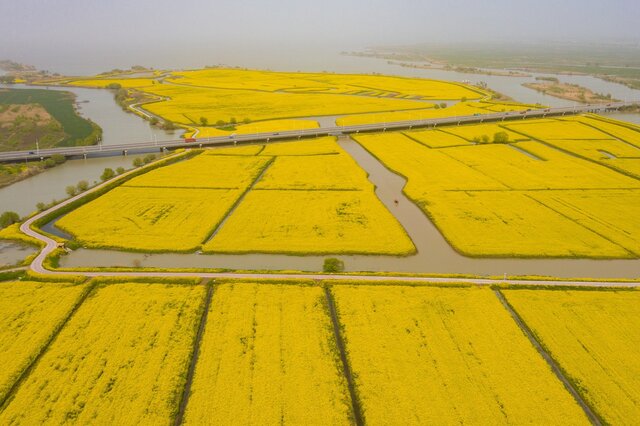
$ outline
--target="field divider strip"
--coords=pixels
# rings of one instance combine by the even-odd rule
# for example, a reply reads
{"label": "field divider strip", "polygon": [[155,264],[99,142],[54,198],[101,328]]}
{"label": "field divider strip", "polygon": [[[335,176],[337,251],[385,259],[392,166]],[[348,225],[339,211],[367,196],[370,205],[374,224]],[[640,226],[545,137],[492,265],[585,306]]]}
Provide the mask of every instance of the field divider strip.
{"label": "field divider strip", "polygon": [[498,289],[493,289],[494,293],[500,302],[509,313],[520,329],[526,336],[537,351],[547,363],[553,372],[582,409],[588,419],[593,425],[602,426],[600,418],[583,398],[571,381],[567,378],[559,365],[545,348],[532,331],[507,300],[502,292]]}
{"label": "field divider strip", "polygon": [[174,421],[174,425],[177,426],[182,425],[191,391],[195,370],[199,357],[202,339],[206,326],[210,307],[214,291],[213,279],[206,282],[206,292],[203,304],[203,310],[193,344],[193,350],[187,374],[183,391],[181,397],[177,414]]}
{"label": "field divider strip", "polygon": [[329,286],[324,286],[324,291],[330,316],[332,322],[334,337],[339,354],[351,401],[352,411],[355,423],[357,426],[361,426],[365,424],[360,402],[356,390],[352,372],[349,363],[344,340],[342,336],[336,308],[332,293],[331,292]]}
{"label": "field divider strip", "polygon": [[60,321],[45,343],[42,346],[31,361],[18,376],[5,395],[4,399],[0,400],[0,412],[2,412],[9,404],[20,386],[29,375],[67,324],[98,285],[97,280],[90,280],[87,287],[77,300],[65,318]]}
{"label": "field divider strip", "polygon": [[267,171],[274,162],[277,157],[271,157],[265,164],[263,168],[253,181],[238,198],[233,204],[222,220],[219,223],[204,240],[202,244],[203,245],[207,243],[212,239],[213,239],[242,202],[246,196],[262,178]]}

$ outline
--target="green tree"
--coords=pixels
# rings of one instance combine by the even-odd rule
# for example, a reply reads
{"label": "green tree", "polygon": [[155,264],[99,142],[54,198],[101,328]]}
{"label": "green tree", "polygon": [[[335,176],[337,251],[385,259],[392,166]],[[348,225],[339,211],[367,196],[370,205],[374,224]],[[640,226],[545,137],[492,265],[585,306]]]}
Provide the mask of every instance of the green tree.
{"label": "green tree", "polygon": [[205,117],[204,116],[200,117],[200,120],[199,120],[202,126],[207,126],[208,124],[208,119]]}
{"label": "green tree", "polygon": [[116,173],[119,175],[125,172],[125,169],[123,167],[119,167],[116,169]]}
{"label": "green tree", "polygon": [[231,117],[229,123],[233,125],[237,123],[237,121],[235,117]]}
{"label": "green tree", "polygon": [[0,215],[0,228],[4,228],[20,221],[20,217],[16,212],[10,211],[6,211]]}
{"label": "green tree", "polygon": [[121,84],[117,83],[111,83],[107,85],[106,86],[107,89],[117,90],[122,88]]}
{"label": "green tree", "polygon": [[136,157],[133,161],[133,166],[137,168],[138,167],[142,166],[144,163],[143,159],[140,157]]}
{"label": "green tree", "polygon": [[246,116],[243,120],[244,125],[245,124],[248,124],[252,121],[247,117]]}
{"label": "green tree", "polygon": [[495,133],[493,140],[494,143],[508,143],[509,139],[509,135],[505,132],[504,131],[500,131],[500,132]]}
{"label": "green tree", "polygon": [[175,130],[175,128],[176,128],[174,123],[170,121],[165,121],[163,127],[166,130]]}
{"label": "green tree", "polygon": [[115,175],[115,173],[113,169],[109,168],[105,168],[101,176],[101,180],[104,181],[106,181],[114,177]]}
{"label": "green tree", "polygon": [[482,143],[486,143],[485,144],[490,142],[490,138],[489,136],[485,134],[486,135],[482,135],[481,139]]}
{"label": "green tree", "polygon": [[326,258],[324,261],[323,267],[323,271],[325,272],[332,273],[340,272],[344,271],[344,263],[342,260],[335,258]]}
{"label": "green tree", "polygon": [[56,164],[56,162],[51,158],[47,158],[49,159],[44,160],[43,164],[45,168],[51,168],[55,166]]}
{"label": "green tree", "polygon": [[227,123],[226,122],[222,120],[218,120],[216,123],[216,126],[223,126]]}
{"label": "green tree", "polygon": [[443,108],[447,108],[447,103],[445,102],[441,102],[440,104],[440,108],[445,109]]}
{"label": "green tree", "polygon": [[77,187],[78,192],[83,192],[87,190],[89,186],[89,184],[86,180],[82,180],[78,182]]}
{"label": "green tree", "polygon": [[66,193],[71,197],[75,196],[78,192],[78,191],[77,187],[73,185],[70,185],[66,187]]}
{"label": "green tree", "polygon": [[462,97],[460,101],[462,102],[466,102],[468,100],[467,97]]}
{"label": "green tree", "polygon": [[154,154],[147,154],[143,159],[144,164],[146,164],[150,163],[156,159],[156,155]]}
{"label": "green tree", "polygon": [[157,117],[153,116],[150,120],[150,124],[153,125],[157,125],[159,121]]}
{"label": "green tree", "polygon": [[46,208],[47,207],[45,203],[43,202],[38,202],[36,205],[37,210],[40,211],[44,211]]}

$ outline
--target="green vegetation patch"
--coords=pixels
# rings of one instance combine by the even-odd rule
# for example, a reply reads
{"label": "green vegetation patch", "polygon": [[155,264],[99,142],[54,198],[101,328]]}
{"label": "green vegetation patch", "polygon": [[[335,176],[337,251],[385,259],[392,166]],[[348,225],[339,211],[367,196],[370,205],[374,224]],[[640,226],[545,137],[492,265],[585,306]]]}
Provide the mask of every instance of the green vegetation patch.
{"label": "green vegetation patch", "polygon": [[86,145],[93,144],[101,133],[101,129],[93,122],[78,115],[74,107],[75,96],[70,92],[59,91],[55,90],[33,89],[0,89],[0,105],[34,104],[38,104],[45,108],[48,113],[61,124],[66,137],[55,145],[60,146]]}

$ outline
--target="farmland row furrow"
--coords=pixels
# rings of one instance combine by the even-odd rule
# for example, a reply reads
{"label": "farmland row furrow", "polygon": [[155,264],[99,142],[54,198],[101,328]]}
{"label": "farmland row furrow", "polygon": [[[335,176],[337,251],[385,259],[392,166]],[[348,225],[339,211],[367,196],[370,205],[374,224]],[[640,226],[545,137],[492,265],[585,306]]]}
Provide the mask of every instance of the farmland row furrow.
{"label": "farmland row furrow", "polygon": [[494,289],[494,294],[509,313],[516,323],[548,365],[556,376],[563,384],[566,389],[573,397],[582,409],[587,417],[593,425],[602,425],[600,418],[586,402],[568,378],[564,374],[562,370],[558,364],[539,341],[531,330],[509,303],[499,289]]}
{"label": "farmland row furrow", "polygon": [[329,287],[325,285],[324,290],[327,304],[333,327],[333,331],[336,345],[339,353],[343,371],[346,379],[351,401],[352,411],[356,425],[360,426],[365,424],[360,402],[358,396],[355,385],[352,372],[349,363],[344,340],[341,333],[340,324],[337,313],[334,300]]}
{"label": "farmland row furrow", "polygon": [[188,403],[196,367],[198,361],[202,338],[206,325],[214,290],[213,281],[207,281],[205,285],[207,286],[207,290],[203,304],[202,310],[203,309],[197,333],[194,339],[194,344],[191,359],[187,373],[186,379],[177,414],[173,424],[177,426],[183,423],[185,411]]}
{"label": "farmland row furrow", "polygon": [[4,399],[0,400],[0,413],[5,409],[20,386],[28,376],[57,337],[84,302],[93,291],[97,284],[96,280],[92,280],[85,290],[80,296],[67,315],[58,325],[49,338],[42,346],[33,359],[20,374],[5,395]]}

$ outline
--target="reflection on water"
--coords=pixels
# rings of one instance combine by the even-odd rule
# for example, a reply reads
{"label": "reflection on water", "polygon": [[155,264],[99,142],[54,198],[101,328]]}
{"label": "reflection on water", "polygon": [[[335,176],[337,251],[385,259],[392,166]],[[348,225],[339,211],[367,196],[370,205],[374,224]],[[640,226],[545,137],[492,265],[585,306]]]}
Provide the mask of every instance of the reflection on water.
{"label": "reflection on water", "polygon": [[[340,144],[369,175],[369,179],[376,187],[376,194],[399,221],[412,239],[418,251],[417,255],[405,257],[379,256],[338,256],[345,261],[346,271],[382,271],[405,272],[450,273],[486,275],[542,275],[562,277],[628,278],[637,277],[640,272],[640,260],[585,260],[563,259],[476,259],[463,256],[454,251],[423,212],[402,193],[406,180],[391,172],[358,144],[349,138],[340,138]],[[172,268],[227,268],[232,269],[321,271],[325,256],[298,256],[263,254],[231,255],[165,254],[141,254],[100,250],[80,249],[61,259],[61,265],[65,267],[111,266],[142,266]]]}

